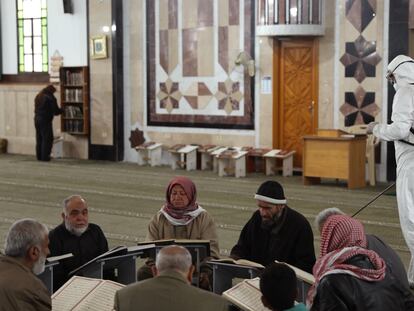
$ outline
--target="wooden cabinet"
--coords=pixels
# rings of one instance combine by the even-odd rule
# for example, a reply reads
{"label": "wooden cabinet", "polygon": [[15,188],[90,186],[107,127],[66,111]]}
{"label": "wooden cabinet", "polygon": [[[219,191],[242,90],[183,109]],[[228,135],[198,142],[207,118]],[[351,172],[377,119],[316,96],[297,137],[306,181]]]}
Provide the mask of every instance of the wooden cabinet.
{"label": "wooden cabinet", "polygon": [[365,178],[366,137],[365,135],[360,136],[350,135],[337,130],[318,130],[318,135],[304,136],[303,159],[303,180],[305,185],[320,183],[321,178],[328,178],[343,179],[347,180],[349,190],[350,189],[365,187],[366,183]]}
{"label": "wooden cabinet", "polygon": [[74,135],[85,135],[89,134],[89,74],[88,67],[61,67],[60,70],[61,92],[61,107],[63,110],[61,117],[61,131]]}

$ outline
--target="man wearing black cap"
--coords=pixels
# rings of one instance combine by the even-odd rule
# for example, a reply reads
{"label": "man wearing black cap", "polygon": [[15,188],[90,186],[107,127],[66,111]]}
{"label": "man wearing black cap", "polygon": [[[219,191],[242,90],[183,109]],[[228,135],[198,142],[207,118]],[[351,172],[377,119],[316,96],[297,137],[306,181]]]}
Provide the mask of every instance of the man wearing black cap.
{"label": "man wearing black cap", "polygon": [[310,225],[304,216],[287,206],[282,186],[277,181],[266,181],[259,188],[254,197],[257,201],[258,209],[244,227],[241,233],[237,244],[232,248],[230,256],[235,259],[245,259],[260,263],[265,266],[270,264],[276,260],[288,263],[310,273],[315,262],[315,255],[313,241],[313,233]]}

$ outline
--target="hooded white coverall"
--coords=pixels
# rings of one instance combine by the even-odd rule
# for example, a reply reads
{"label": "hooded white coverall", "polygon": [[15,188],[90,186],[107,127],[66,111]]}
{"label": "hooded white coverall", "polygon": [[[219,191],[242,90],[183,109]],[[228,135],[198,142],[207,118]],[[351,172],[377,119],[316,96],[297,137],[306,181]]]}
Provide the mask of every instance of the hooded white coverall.
{"label": "hooded white coverall", "polygon": [[409,131],[414,125],[414,60],[404,55],[399,55],[388,66],[388,70],[393,73],[395,80],[394,88],[397,90],[393,100],[391,124],[378,124],[373,127],[373,134],[379,138],[388,141],[394,141],[396,162],[397,164],[397,177],[396,188],[400,222],[403,235],[410,250],[411,254],[411,260],[407,275],[410,286],[414,285],[414,147],[398,140],[405,140],[414,143],[414,135]]}

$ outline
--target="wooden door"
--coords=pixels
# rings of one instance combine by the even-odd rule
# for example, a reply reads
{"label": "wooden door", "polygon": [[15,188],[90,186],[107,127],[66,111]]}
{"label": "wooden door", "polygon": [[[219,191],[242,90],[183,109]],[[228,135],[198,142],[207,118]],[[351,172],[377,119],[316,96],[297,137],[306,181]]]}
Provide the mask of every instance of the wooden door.
{"label": "wooden door", "polygon": [[290,38],[283,40],[275,40],[274,55],[274,86],[273,133],[273,147],[286,150],[295,150],[294,163],[295,168],[302,168],[302,147],[303,145],[302,136],[314,133],[318,122],[318,56],[318,43],[317,39],[298,39]]}

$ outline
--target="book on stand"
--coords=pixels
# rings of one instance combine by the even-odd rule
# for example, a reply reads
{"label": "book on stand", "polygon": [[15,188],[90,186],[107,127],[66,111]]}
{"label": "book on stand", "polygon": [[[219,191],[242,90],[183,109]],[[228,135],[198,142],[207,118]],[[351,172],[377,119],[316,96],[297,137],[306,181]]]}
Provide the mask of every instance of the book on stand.
{"label": "book on stand", "polygon": [[262,295],[260,289],[260,279],[261,278],[257,277],[253,279],[248,279],[244,280],[237,284],[233,287],[223,292],[222,295],[223,297],[241,309],[247,311],[269,311],[270,309],[266,308],[263,304],[261,300]]}
{"label": "book on stand", "polygon": [[87,278],[78,276],[74,276],[68,281],[57,291],[52,296],[52,311],[80,311],[84,310],[95,311],[112,311],[114,306],[114,299],[116,291],[126,286],[112,281],[99,279]]}

